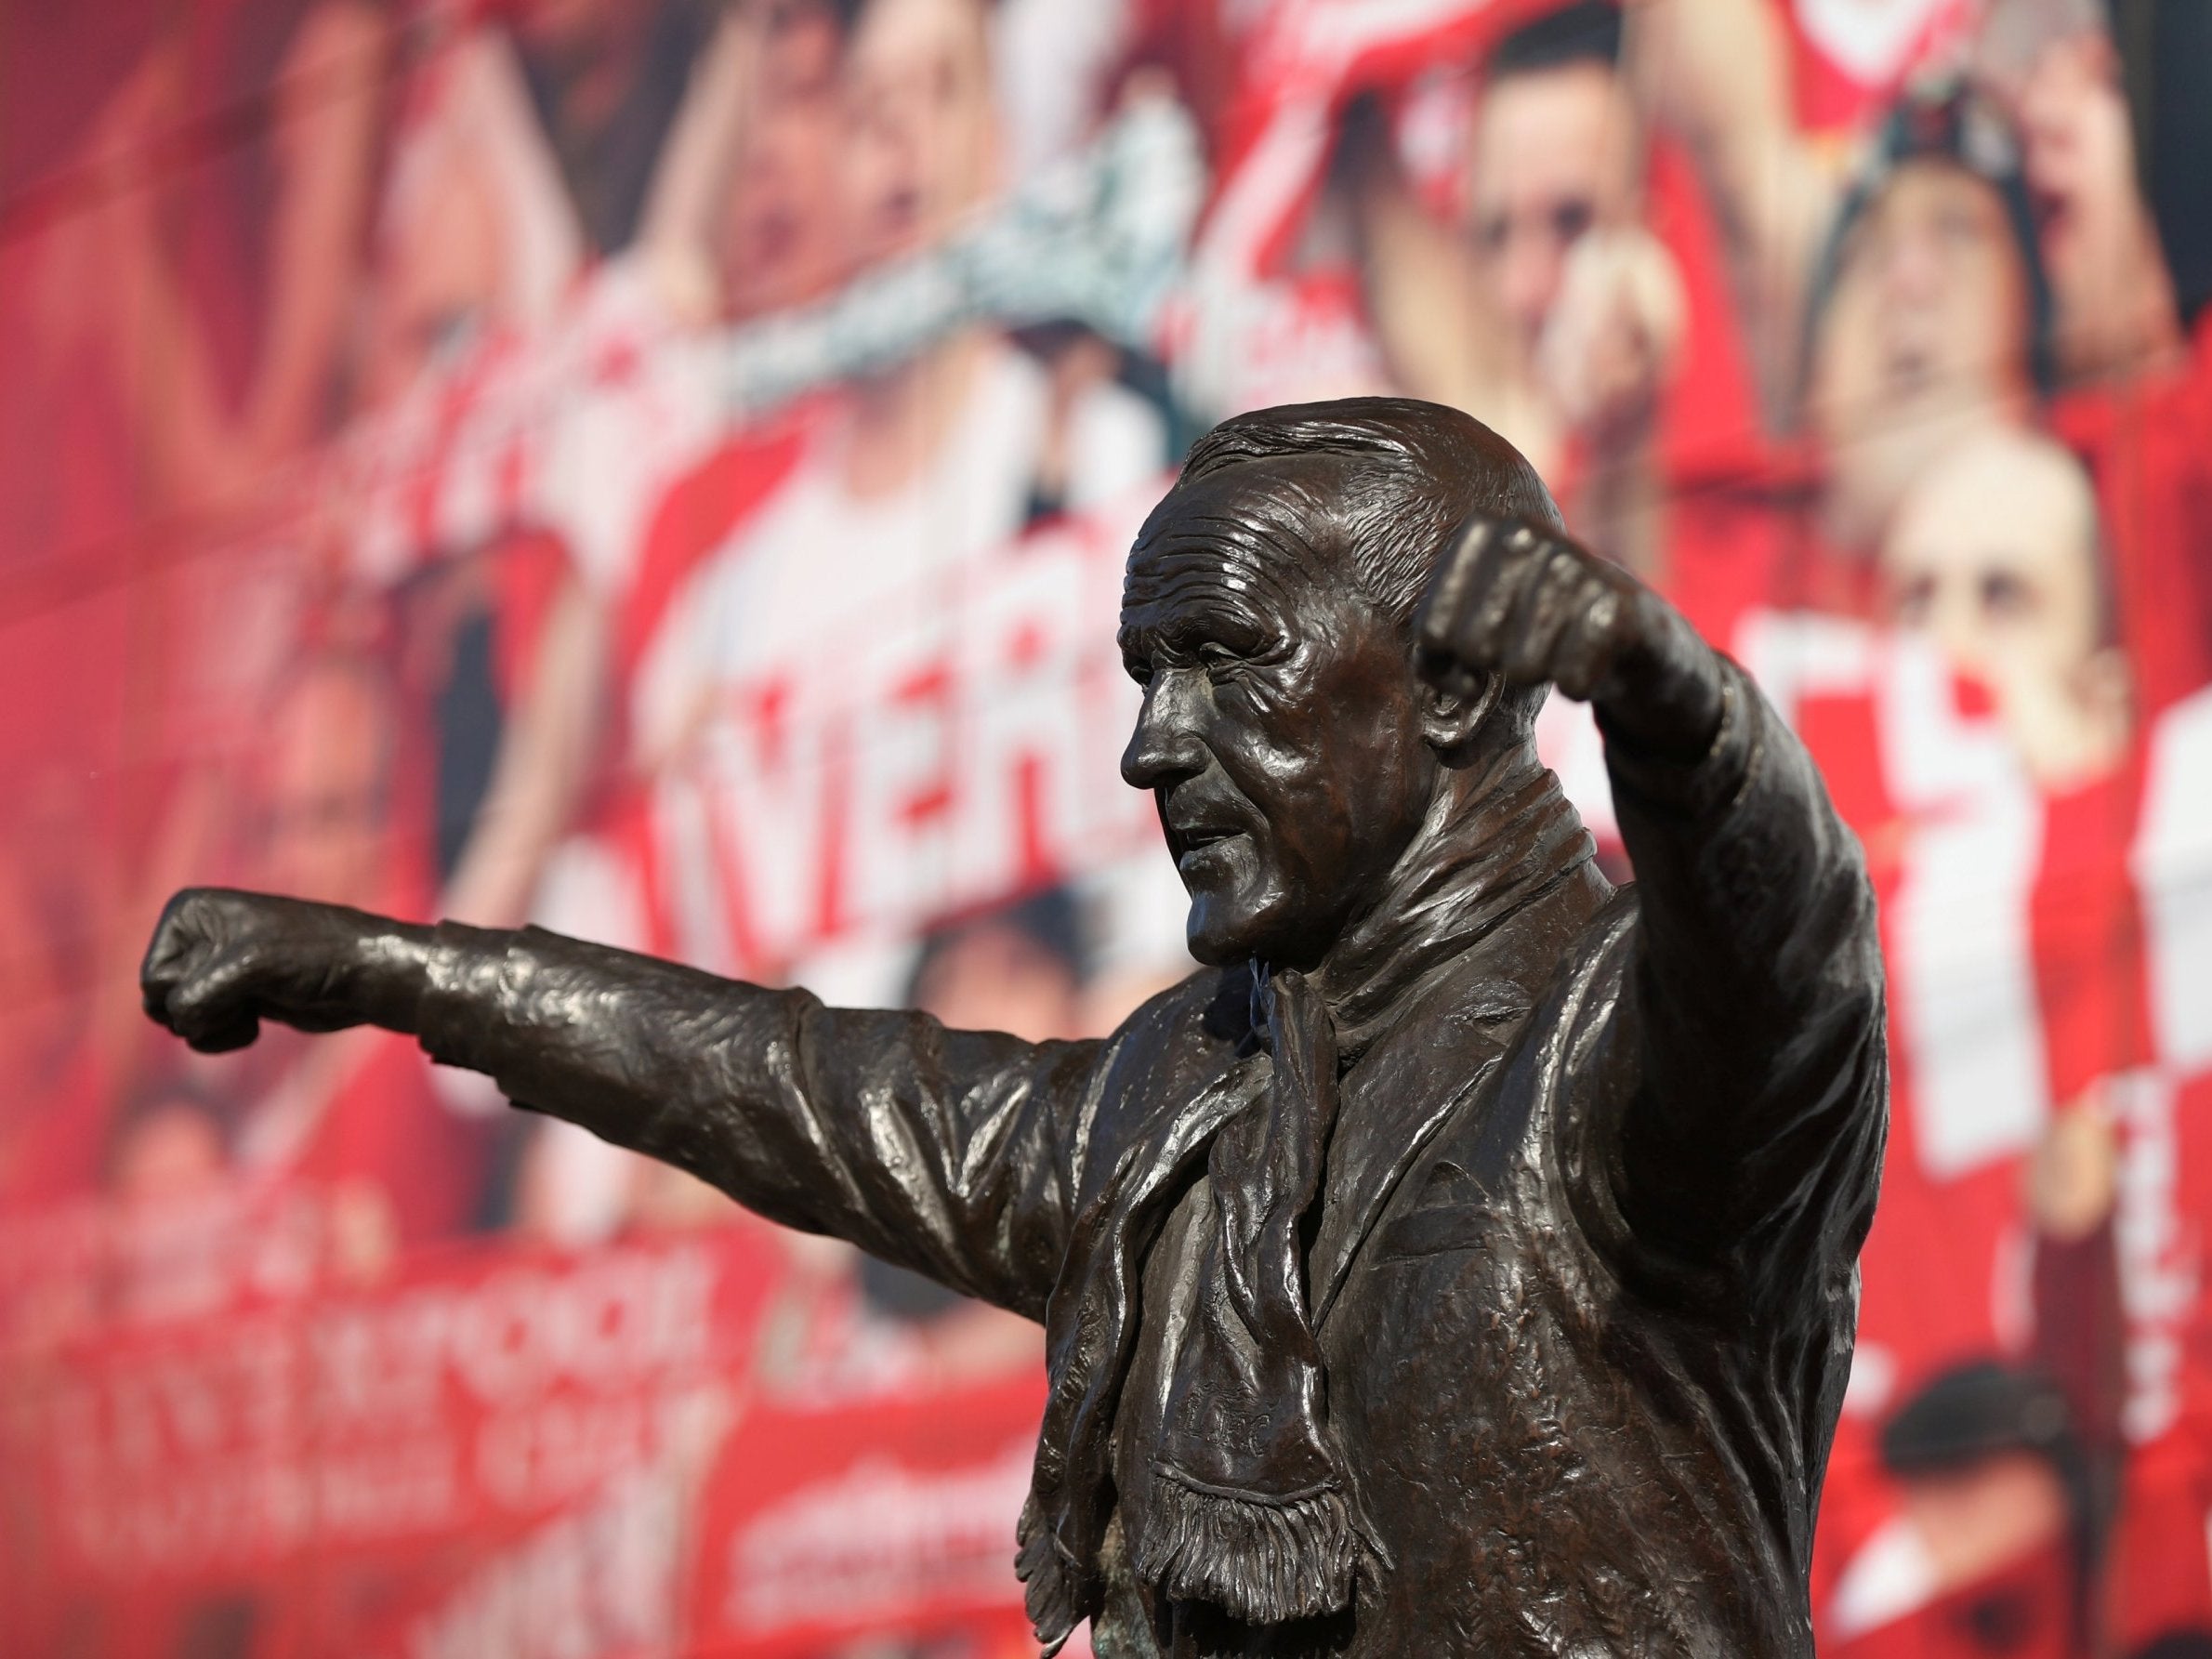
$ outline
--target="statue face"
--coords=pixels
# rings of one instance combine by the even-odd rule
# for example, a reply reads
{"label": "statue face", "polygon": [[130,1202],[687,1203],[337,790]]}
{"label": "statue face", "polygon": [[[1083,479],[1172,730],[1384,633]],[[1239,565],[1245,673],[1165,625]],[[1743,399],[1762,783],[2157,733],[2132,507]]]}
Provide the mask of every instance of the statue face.
{"label": "statue face", "polygon": [[1121,768],[1126,782],[1153,792],[1171,854],[1191,897],[1188,943],[1200,961],[1221,964],[1252,956],[1303,969],[1316,965],[1345,928],[1373,905],[1420,826],[1435,790],[1440,762],[1423,736],[1420,692],[1403,631],[1360,589],[1325,504],[1341,494],[1336,468],[1289,459],[1240,466],[1171,493],[1140,534],[1126,573],[1119,639],[1126,666],[1145,694]]}

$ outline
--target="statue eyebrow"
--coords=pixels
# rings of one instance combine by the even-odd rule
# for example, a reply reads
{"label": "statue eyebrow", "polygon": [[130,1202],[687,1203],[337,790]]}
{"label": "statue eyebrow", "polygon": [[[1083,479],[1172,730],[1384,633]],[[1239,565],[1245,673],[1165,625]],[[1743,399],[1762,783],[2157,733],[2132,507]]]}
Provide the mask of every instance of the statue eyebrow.
{"label": "statue eyebrow", "polygon": [[1192,655],[1199,645],[1218,644],[1244,656],[1261,653],[1281,641],[1278,630],[1229,606],[1204,603],[1152,623],[1125,623],[1116,633],[1117,646],[1125,657],[1142,656],[1160,649],[1178,655]]}

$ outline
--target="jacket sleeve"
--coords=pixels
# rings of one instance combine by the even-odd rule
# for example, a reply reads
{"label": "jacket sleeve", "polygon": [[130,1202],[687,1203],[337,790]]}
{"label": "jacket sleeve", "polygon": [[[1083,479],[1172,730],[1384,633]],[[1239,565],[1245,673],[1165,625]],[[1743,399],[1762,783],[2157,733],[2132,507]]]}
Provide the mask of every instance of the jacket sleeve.
{"label": "jacket sleeve", "polygon": [[438,928],[417,1030],[431,1059],[489,1073],[514,1103],[575,1122],[612,1142],[687,1169],[773,1221],[838,1237],[961,1291],[1040,1319],[1067,1244],[1076,1134],[1098,1073],[1099,1043],[1026,1043],[1007,1034],[949,1031],[926,1014],[830,1009],[806,991],[771,991],[530,928],[509,934],[446,925]]}
{"label": "jacket sleeve", "polygon": [[1871,1218],[1888,1116],[1883,972],[1873,894],[1858,841],[1837,818],[1810,758],[1740,668],[1723,660],[1723,717],[1710,751],[1688,766],[1646,755],[1609,732],[1608,761],[1623,837],[1635,865],[1640,915],[1626,990],[1638,1063],[1618,1127],[1613,1172],[1623,1213],[1640,1237],[1697,1259],[1731,1258],[1752,1274],[1855,1254]]}

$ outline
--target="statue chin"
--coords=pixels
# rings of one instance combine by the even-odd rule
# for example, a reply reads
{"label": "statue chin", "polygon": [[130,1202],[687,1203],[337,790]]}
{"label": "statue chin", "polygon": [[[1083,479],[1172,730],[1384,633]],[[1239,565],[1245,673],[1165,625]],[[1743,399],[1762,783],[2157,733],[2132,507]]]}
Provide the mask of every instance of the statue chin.
{"label": "statue chin", "polygon": [[1228,896],[1202,892],[1193,894],[1186,923],[1186,942],[1192,958],[1206,966],[1226,966],[1261,954],[1252,941],[1264,932],[1247,909],[1233,902]]}
{"label": "statue chin", "polygon": [[1283,895],[1271,893],[1255,898],[1234,889],[1225,893],[1193,892],[1186,925],[1186,944],[1193,959],[1208,967],[1228,966],[1257,958],[1276,965],[1307,967],[1300,959],[1307,953],[1297,944],[1297,929],[1288,925]]}

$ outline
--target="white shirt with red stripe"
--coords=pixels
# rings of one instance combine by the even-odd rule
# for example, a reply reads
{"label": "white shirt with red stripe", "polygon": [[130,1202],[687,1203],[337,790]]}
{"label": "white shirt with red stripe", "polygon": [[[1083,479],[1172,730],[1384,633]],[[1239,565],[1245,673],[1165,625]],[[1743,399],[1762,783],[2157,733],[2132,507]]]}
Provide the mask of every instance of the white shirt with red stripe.
{"label": "white shirt with red stripe", "polygon": [[[2026,1165],[2057,1113],[2093,1108],[2110,1115],[2118,1152],[2113,1233],[2125,1330],[2123,1428],[2147,1476],[2131,1478],[2129,1504],[2196,1505],[2177,1560],[2158,1568],[2134,1545],[2139,1571],[2206,1578],[2203,1510],[2212,1487],[2190,1500],[2187,1481],[2212,1476],[2212,1350],[2205,1297],[2212,1263],[2212,688],[2167,706],[2113,775],[2060,797],[2041,793],[2021,770],[1986,699],[1955,680],[1928,640],[1833,618],[1753,612],[1733,640],[1735,652],[1804,737],[1868,849],[1881,905],[1889,993],[1894,1120],[1882,1203],[1863,1260],[1864,1292],[1849,1415],[1873,1425],[1948,1366],[2026,1350],[2035,1312],[2028,1294],[2034,1237],[2023,1198]],[[2171,1514],[2139,1528],[2170,1534]],[[1869,1582],[1854,1569],[1852,1598]]]}
{"label": "white shirt with red stripe", "polygon": [[[1048,408],[1045,375],[1024,353],[997,341],[925,476],[877,500],[855,499],[842,481],[846,422],[833,411],[787,481],[680,584],[639,662],[629,747],[643,758],[676,756],[652,785],[650,838],[677,950],[689,959],[740,974],[834,973],[861,987],[931,917],[1058,874],[1016,828],[1042,810],[1078,849],[1087,826],[1126,816],[1090,720],[1074,707],[1066,676],[1095,674],[1127,539],[1162,484],[1163,431],[1149,405],[1113,386],[1086,394],[1073,412],[1068,520],[1022,539]],[[1076,723],[1044,746],[1067,749],[1040,789],[1074,793],[1047,809],[984,798],[1021,787],[1020,763],[989,755],[1024,741],[996,720],[1052,722],[1056,707]],[[1050,680],[1031,699],[990,695],[989,685],[1031,674]],[[821,953],[857,939],[865,961],[850,968]]]}

